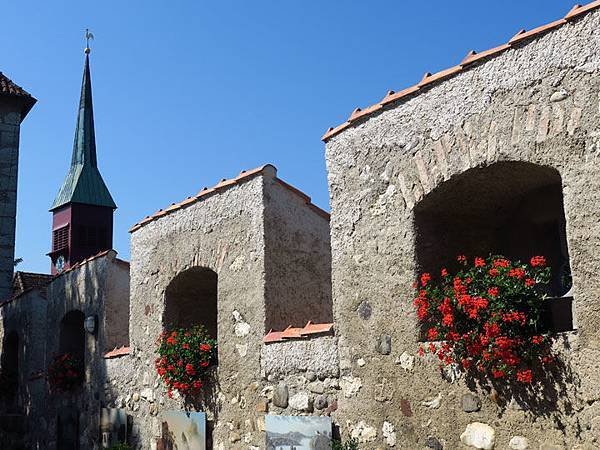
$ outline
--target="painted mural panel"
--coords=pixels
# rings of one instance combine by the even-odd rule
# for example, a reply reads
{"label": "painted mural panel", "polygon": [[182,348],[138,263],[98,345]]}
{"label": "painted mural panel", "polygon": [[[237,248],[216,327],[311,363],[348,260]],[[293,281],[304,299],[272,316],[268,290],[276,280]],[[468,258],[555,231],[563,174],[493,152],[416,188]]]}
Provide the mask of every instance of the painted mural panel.
{"label": "painted mural panel", "polygon": [[165,450],[206,450],[206,416],[204,412],[167,411],[163,415],[161,448]]}
{"label": "painted mural panel", "polygon": [[331,445],[332,424],[330,417],[304,416],[285,416],[267,415],[265,420],[266,432],[266,450],[331,450]]}

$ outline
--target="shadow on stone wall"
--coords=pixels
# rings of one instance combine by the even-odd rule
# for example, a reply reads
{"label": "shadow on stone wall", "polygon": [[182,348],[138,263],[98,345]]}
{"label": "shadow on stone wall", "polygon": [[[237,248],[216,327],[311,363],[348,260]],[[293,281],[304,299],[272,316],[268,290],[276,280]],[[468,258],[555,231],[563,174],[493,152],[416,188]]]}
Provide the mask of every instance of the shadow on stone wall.
{"label": "shadow on stone wall", "polygon": [[553,417],[556,422],[558,428],[560,428],[560,415],[568,416],[574,413],[573,397],[577,379],[569,363],[569,354],[572,350],[571,345],[566,335],[557,335],[555,341],[555,346],[559,346],[561,351],[559,356],[545,368],[539,367],[534,370],[534,379],[539,381],[530,385],[516,382],[508,383],[504,380],[494,380],[484,376],[475,369],[470,369],[465,376],[466,385],[471,391],[476,391],[478,387],[488,394],[491,400],[498,404],[500,418],[508,409],[528,411],[537,417]]}

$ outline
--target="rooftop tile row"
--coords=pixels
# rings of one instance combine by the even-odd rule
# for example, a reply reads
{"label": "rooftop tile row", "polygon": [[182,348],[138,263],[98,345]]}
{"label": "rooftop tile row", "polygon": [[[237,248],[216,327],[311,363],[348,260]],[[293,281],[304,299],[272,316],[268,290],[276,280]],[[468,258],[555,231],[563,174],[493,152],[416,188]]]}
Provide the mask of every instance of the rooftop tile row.
{"label": "rooftop tile row", "polygon": [[[129,232],[133,233],[149,223],[173,212],[189,206],[206,198],[212,194],[221,192],[232,186],[240,184],[248,180],[253,177],[263,173],[266,168],[269,167],[276,170],[274,166],[270,164],[265,165],[249,170],[241,172],[237,177],[229,179],[223,179],[211,188],[205,187],[194,196],[190,196],[178,203],[174,203],[164,209],[160,209],[152,215],[146,217],[141,221],[137,223],[130,228]],[[274,180],[287,189],[301,197],[306,203],[308,207],[329,221],[329,213],[311,203],[311,198],[296,188],[278,178]]]}
{"label": "rooftop tile row", "polygon": [[310,320],[304,327],[300,328],[289,326],[284,331],[275,331],[271,330],[263,337],[263,341],[266,345],[268,343],[281,342],[298,339],[305,339],[313,335],[330,333],[333,331],[334,323],[313,324]]}
{"label": "rooftop tile row", "polygon": [[507,50],[526,40],[538,37],[567,23],[572,20],[600,7],[600,0],[597,0],[583,6],[576,4],[563,18],[527,31],[522,29],[510,39],[507,43],[482,52],[469,51],[462,61],[457,65],[434,74],[426,73],[420,82],[399,92],[389,91],[381,101],[364,109],[356,108],[345,122],[334,128],[329,128],[323,136],[321,140],[326,141],[351,126],[358,121],[365,118],[391,104],[403,99],[407,99],[421,92],[424,88],[429,87],[434,83],[445,80],[471,67],[474,63],[497,56]]}

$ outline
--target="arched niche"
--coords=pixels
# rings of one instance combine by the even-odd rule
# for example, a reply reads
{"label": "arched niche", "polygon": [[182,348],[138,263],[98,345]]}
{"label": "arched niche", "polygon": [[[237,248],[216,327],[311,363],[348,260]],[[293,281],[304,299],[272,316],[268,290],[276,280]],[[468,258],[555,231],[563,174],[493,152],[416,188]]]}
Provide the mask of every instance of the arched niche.
{"label": "arched niche", "polygon": [[[442,183],[414,207],[415,243],[415,260],[418,272],[428,272],[436,276],[443,267],[452,269],[457,267],[456,255],[465,255],[470,258],[492,254],[500,254],[512,259],[527,261],[534,255],[544,255],[552,269],[552,278],[548,294],[552,297],[562,297],[569,293],[572,285],[563,201],[562,182],[559,172],[553,168],[525,162],[498,162],[488,166],[472,168]],[[549,325],[549,328],[573,328],[569,301],[569,313],[571,324]],[[565,307],[564,301],[558,307]],[[555,313],[565,315],[565,311]]]}
{"label": "arched niche", "polygon": [[217,339],[217,317],[218,277],[216,271],[203,267],[193,267],[178,274],[169,284],[165,292],[165,308],[163,318],[163,328],[168,329],[175,327],[190,327],[194,325],[203,325],[211,338]]}

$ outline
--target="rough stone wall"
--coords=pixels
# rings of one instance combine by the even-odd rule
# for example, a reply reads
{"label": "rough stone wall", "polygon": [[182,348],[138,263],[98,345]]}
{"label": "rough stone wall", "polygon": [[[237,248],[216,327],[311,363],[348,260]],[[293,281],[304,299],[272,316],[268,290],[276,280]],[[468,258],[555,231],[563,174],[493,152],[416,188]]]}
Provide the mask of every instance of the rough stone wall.
{"label": "rough stone wall", "polygon": [[[54,279],[47,287],[48,306],[45,325],[46,353],[47,362],[59,352],[60,322],[69,311],[78,310],[83,312],[86,317],[96,315],[99,329],[93,334],[85,332],[85,378],[83,386],[73,393],[47,393],[49,401],[43,402],[44,410],[42,417],[29,414],[29,422],[38,424],[35,433],[28,434],[29,446],[39,445],[43,448],[52,448],[56,445],[57,417],[60,409],[75,410],[79,413],[79,438],[81,447],[86,449],[99,448],[99,421],[100,411],[104,404],[103,388],[106,377],[105,361],[102,356],[110,339],[107,334],[111,332],[111,327],[105,327],[105,303],[116,303],[116,296],[122,294],[127,271],[115,261],[116,252],[111,251],[106,256],[95,259]],[[126,315],[129,308],[127,297],[118,299],[123,306],[121,313]]]}
{"label": "rough stone wall", "polygon": [[108,278],[110,282],[107,287],[108,291],[105,300],[104,320],[103,329],[105,351],[110,351],[116,347],[129,346],[129,301],[130,281],[129,268],[127,263],[115,259],[115,263],[109,266],[109,271]]}
{"label": "rough stone wall", "polygon": [[47,302],[39,290],[33,290],[24,293],[0,308],[0,355],[5,351],[2,347],[5,337],[13,331],[17,333],[19,341],[19,372],[17,401],[13,412],[24,413],[28,411],[39,412],[44,406],[43,398],[44,378],[39,376],[40,372],[45,370],[46,360],[46,335],[45,331]]}
{"label": "rough stone wall", "polygon": [[0,299],[9,299],[14,267],[14,257],[16,214],[17,186],[19,145],[19,137],[21,118],[18,107],[9,100],[2,99],[0,103]]}
{"label": "rough stone wall", "polygon": [[[260,348],[264,327],[264,217],[263,185],[265,178],[274,178],[274,170],[227,189],[190,206],[146,225],[132,234],[131,249],[131,276],[130,334],[137,385],[129,387],[122,395],[126,396],[135,392],[146,392],[145,397],[151,396],[152,402],[144,401],[138,410],[133,412],[134,421],[139,427],[138,441],[143,448],[149,448],[161,434],[158,402],[161,410],[182,409],[184,404],[180,398],[169,399],[163,383],[159,380],[154,367],[156,339],[162,331],[165,291],[170,282],[185,269],[198,266],[211,269],[218,274],[218,320],[219,364],[217,374],[218,384],[203,406],[211,422],[217,422],[214,433],[217,448],[247,448],[249,444],[258,445],[259,438],[256,433],[254,406],[258,400],[256,377],[260,372]],[[238,439],[243,432],[246,442],[242,445]],[[246,427],[241,416],[250,422]]]}
{"label": "rough stone wall", "polygon": [[303,340],[279,342],[263,345],[261,351],[261,366],[262,378],[260,387],[261,397],[260,409],[266,413],[284,415],[332,415],[337,410],[337,401],[342,389],[339,377],[339,366],[337,346],[337,338],[332,336],[322,336]]}
{"label": "rough stone wall", "polygon": [[[427,445],[432,448],[463,448],[459,437],[469,422],[483,422],[495,429],[496,448],[507,448],[511,439],[518,434],[528,439],[532,448],[594,448],[600,435],[600,373],[596,368],[600,362],[600,314],[597,307],[600,289],[597,272],[600,268],[600,59],[600,12],[596,11],[537,39],[525,43],[437,85],[331,138],[325,146],[332,211],[332,252],[334,315],[338,330],[342,376],[361,383],[362,387],[341,400],[338,415],[344,433],[358,437],[366,448],[386,447],[395,432],[396,448],[415,448]],[[572,270],[578,331],[560,337],[559,344],[567,348],[565,359],[572,373],[563,386],[554,386],[556,399],[549,394],[546,406],[518,405],[477,389],[473,393],[483,405],[477,412],[467,412],[461,396],[471,393],[463,380],[445,381],[434,363],[414,358],[418,349],[416,319],[413,309],[411,284],[415,276],[414,231],[414,207],[436,187],[471,168],[490,165],[498,161],[524,161],[555,168],[562,178],[568,244]],[[388,355],[377,342],[392,343]]]}
{"label": "rough stone wall", "polygon": [[265,183],[265,271],[266,275],[265,296],[266,317],[265,330],[282,330],[289,326],[303,327],[309,320],[315,323],[326,323],[332,321],[331,283],[331,256],[328,219],[307,207],[305,199],[274,180]]}

